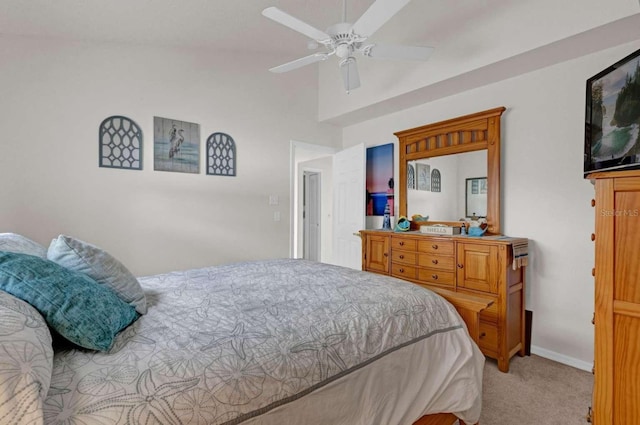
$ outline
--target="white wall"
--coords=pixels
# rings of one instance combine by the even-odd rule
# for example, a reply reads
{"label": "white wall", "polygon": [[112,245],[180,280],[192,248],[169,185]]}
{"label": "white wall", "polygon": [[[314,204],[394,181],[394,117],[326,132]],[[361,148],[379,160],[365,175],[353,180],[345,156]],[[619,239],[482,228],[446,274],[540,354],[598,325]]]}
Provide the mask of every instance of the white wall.
{"label": "white wall", "polygon": [[591,321],[594,305],[591,269],[594,265],[594,247],[589,238],[594,228],[594,211],[589,204],[594,194],[592,184],[582,178],[585,98],[585,80],[640,47],[638,41],[606,50],[456,95],[345,128],[343,134],[343,146],[347,147],[364,140],[373,145],[389,140],[394,132],[499,106],[508,108],[503,116],[502,185],[502,229],[505,234],[530,238],[530,254],[527,275],[526,308],[533,311],[532,345],[538,353],[587,369],[591,368],[593,357],[593,328]]}
{"label": "white wall", "polygon": [[[0,127],[4,133],[0,143],[0,232],[18,232],[44,244],[62,232],[104,247],[139,275],[258,258],[288,257],[289,251],[289,152],[291,139],[329,145],[340,142],[337,128],[317,123],[317,87],[307,83],[316,79],[316,71],[311,68],[285,78],[266,72],[271,61],[257,53],[247,54],[112,44],[68,42],[37,39],[0,37]],[[153,116],[167,117],[201,124],[201,174],[190,174],[153,171]],[[118,114],[128,116],[140,125],[144,134],[144,171],[98,168],[98,126],[105,117]],[[203,141],[216,130],[231,134],[237,145],[237,177],[220,177],[204,175]],[[269,195],[279,196],[278,206],[268,206]],[[280,211],[282,220],[274,223],[273,212]]]}

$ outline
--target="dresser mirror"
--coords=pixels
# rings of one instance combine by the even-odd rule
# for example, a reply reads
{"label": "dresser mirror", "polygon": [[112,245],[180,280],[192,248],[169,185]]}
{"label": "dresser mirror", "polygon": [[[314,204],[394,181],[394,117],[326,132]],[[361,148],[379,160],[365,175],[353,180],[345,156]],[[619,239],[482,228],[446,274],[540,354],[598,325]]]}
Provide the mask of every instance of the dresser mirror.
{"label": "dresser mirror", "polygon": [[[500,118],[505,109],[501,107],[490,110],[464,116],[395,133],[399,140],[399,194],[398,203],[399,215],[410,218],[415,214],[429,217],[429,223],[455,225],[462,218],[476,216],[484,216],[488,224],[487,234],[500,234]],[[478,178],[483,178],[486,203],[486,211],[480,211],[480,198],[473,198],[478,211],[467,211],[467,179],[476,179],[479,192],[482,181]],[[432,175],[427,191],[427,168],[431,174],[435,168],[439,173],[439,186],[434,187]],[[450,164],[462,164],[454,169]],[[472,192],[474,183],[470,182]],[[443,174],[444,169],[450,170]]]}
{"label": "dresser mirror", "polygon": [[478,178],[466,178],[465,191],[465,217],[472,219],[482,218],[486,217],[487,211],[487,177],[480,177]]}
{"label": "dresser mirror", "polygon": [[[410,168],[413,167],[416,173],[416,182],[413,186],[408,180],[407,195],[407,217],[417,214],[426,216],[435,221],[450,221],[468,217],[472,217],[473,211],[478,216],[486,217],[487,205],[487,188],[486,183],[487,167],[486,150],[476,151],[428,158],[409,162],[407,173],[411,174]],[[484,194],[480,194],[480,188],[478,179],[475,183],[470,183],[470,179],[479,177],[484,176]],[[423,183],[426,176],[426,184]]]}

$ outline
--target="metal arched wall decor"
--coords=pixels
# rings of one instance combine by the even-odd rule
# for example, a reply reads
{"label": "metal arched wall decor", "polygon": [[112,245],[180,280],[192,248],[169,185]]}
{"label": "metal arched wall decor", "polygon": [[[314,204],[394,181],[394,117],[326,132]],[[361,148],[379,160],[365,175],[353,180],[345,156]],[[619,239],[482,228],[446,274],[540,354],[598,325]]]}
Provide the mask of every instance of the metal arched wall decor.
{"label": "metal arched wall decor", "polygon": [[416,188],[415,181],[415,170],[413,165],[411,164],[407,164],[407,189],[414,189]]}
{"label": "metal arched wall decor", "polygon": [[210,135],[207,139],[206,145],[207,155],[206,173],[209,175],[232,176],[236,176],[236,162],[237,158],[236,151],[236,146],[232,137],[224,133],[217,132]]}
{"label": "metal arched wall decor", "polygon": [[431,191],[434,192],[441,192],[441,174],[438,169],[433,169],[431,175]]}
{"label": "metal arched wall decor", "polygon": [[138,125],[132,120],[124,116],[117,116],[111,116],[102,121],[99,128],[99,167],[140,170],[142,169],[142,158],[143,136],[142,131]]}

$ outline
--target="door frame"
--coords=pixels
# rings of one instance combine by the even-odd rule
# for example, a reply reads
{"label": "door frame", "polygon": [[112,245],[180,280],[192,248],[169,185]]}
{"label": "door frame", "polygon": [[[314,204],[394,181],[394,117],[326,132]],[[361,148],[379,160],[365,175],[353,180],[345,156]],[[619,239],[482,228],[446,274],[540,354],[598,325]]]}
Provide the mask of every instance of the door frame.
{"label": "door frame", "polygon": [[299,250],[300,216],[301,202],[299,194],[299,183],[302,171],[298,168],[298,163],[333,155],[339,150],[333,147],[308,143],[294,140],[290,140],[290,237],[290,245],[289,254],[290,258],[299,258]]}

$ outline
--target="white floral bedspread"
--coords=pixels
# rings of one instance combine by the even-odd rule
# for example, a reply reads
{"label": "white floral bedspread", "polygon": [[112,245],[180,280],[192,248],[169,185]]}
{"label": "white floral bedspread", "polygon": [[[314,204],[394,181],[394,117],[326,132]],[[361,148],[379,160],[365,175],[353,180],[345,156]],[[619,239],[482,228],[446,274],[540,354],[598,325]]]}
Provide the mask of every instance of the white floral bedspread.
{"label": "white floral bedspread", "polygon": [[[341,383],[352,374],[384,364],[387,358],[444,334],[467,335],[463,323],[453,308],[437,295],[415,285],[383,276],[302,260],[273,260],[206,268],[139,278],[146,293],[149,311],[118,336],[109,354],[79,350],[63,350],[55,353],[51,387],[44,405],[45,424],[214,424],[265,423],[270,414],[276,415],[290,405],[306,405],[314,393]],[[451,349],[451,355],[463,358],[465,350],[473,352],[463,363],[477,365],[477,347],[471,343],[472,348]],[[472,375],[479,376],[476,369],[464,373],[465,379]],[[478,403],[474,398],[465,408]]]}

